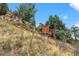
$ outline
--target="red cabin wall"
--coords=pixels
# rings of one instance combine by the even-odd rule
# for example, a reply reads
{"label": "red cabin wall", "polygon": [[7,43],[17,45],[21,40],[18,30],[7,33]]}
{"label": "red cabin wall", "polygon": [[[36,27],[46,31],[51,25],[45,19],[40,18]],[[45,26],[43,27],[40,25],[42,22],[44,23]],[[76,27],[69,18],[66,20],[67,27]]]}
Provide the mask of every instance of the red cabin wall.
{"label": "red cabin wall", "polygon": [[42,28],[42,32],[43,34],[47,34],[51,33],[50,36],[55,39],[56,39],[56,34],[55,36],[56,32],[55,34],[55,28],[54,28],[50,30],[49,26],[43,26]]}

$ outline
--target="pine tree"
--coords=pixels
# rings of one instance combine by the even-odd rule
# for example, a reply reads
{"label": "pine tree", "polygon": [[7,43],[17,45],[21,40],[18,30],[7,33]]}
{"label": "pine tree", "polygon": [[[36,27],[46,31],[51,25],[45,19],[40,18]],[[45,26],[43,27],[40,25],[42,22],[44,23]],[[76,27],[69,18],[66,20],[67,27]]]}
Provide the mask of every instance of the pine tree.
{"label": "pine tree", "polygon": [[49,16],[49,19],[46,23],[46,25],[50,25],[48,26],[52,25],[56,26],[57,31],[58,30],[62,30],[60,29],[65,30],[66,30],[65,24],[61,21],[63,20],[59,20],[61,19],[57,16],[58,15],[52,16],[53,15]]}
{"label": "pine tree", "polygon": [[[65,27],[65,24],[63,23],[62,20],[59,18],[59,16],[55,15],[55,16],[52,16],[53,15],[49,16],[49,20],[46,22],[46,25],[50,26],[50,30],[51,30],[51,32],[54,31],[52,29],[55,29],[55,32],[54,33],[56,34],[57,37],[57,39],[59,39],[62,40],[65,39],[66,36],[65,37],[66,29],[68,29]],[[55,32],[56,32],[56,33]]]}
{"label": "pine tree", "polygon": [[35,15],[35,4],[29,3],[23,3],[25,4],[20,4],[18,8],[17,9],[18,16],[21,18],[23,23],[26,21],[30,23],[32,23],[30,24],[35,26],[35,17],[34,19]]}
{"label": "pine tree", "polygon": [[0,6],[0,15],[5,15],[9,9],[7,3],[1,3]]}

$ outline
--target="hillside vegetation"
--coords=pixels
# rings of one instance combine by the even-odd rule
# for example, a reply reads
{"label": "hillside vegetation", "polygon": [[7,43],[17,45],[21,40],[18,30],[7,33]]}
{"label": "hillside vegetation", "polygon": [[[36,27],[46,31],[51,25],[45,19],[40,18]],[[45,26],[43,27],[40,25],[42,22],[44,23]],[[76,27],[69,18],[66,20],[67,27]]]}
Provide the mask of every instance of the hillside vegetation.
{"label": "hillside vegetation", "polygon": [[[51,14],[48,19],[45,23],[45,24],[40,23],[37,27],[36,24],[37,26],[35,16],[36,11],[35,4],[31,3],[23,3],[19,4],[17,8],[14,9],[16,10],[9,10],[8,4],[6,3],[1,3],[0,6],[0,55],[5,56],[68,56],[79,55],[78,50],[79,52],[79,48],[77,42],[79,43],[78,39],[77,39],[79,36],[78,31],[79,33],[79,29],[76,27],[72,27],[72,29],[68,29],[65,25],[64,22],[62,22],[61,18],[57,15],[52,16]],[[73,37],[72,39],[72,34],[74,34],[75,40]],[[76,46],[74,45],[77,44]]]}
{"label": "hillside vegetation", "polygon": [[[45,55],[52,56],[56,56],[61,55],[59,56],[63,55],[67,56],[68,54],[68,56],[72,55],[76,55],[75,54],[73,47],[67,43],[62,42],[52,39],[52,38],[41,35],[37,32],[33,32],[29,30],[22,27],[22,25],[16,25],[18,24],[13,21],[4,20],[0,19],[0,55],[27,55],[25,56],[32,55],[37,55],[42,56],[40,55],[45,56]],[[27,25],[26,28],[28,28]]]}

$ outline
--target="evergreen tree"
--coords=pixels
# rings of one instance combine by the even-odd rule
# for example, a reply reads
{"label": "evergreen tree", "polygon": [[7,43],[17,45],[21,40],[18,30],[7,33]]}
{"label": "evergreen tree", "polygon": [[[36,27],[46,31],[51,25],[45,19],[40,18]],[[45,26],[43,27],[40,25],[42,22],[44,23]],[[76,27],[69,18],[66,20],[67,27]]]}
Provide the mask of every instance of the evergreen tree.
{"label": "evergreen tree", "polygon": [[0,6],[0,15],[5,15],[9,9],[7,3],[1,3]]}
{"label": "evergreen tree", "polygon": [[48,26],[52,25],[56,26],[57,31],[58,30],[62,30],[60,29],[65,30],[66,30],[65,24],[63,23],[57,15],[53,16],[49,16],[49,19],[46,23],[46,25],[50,25]]}
{"label": "evergreen tree", "polygon": [[23,4],[19,4],[19,6],[15,12],[15,14],[16,12],[19,18],[23,18],[24,16],[25,10],[26,12],[25,4],[21,3]]}
{"label": "evergreen tree", "polygon": [[23,3],[25,4],[20,4],[18,8],[17,9],[18,16],[21,18],[23,23],[26,21],[30,23],[31,25],[35,26],[35,17],[34,19],[35,15],[35,4],[29,3]]}
{"label": "evergreen tree", "polygon": [[54,27],[56,31],[56,33],[57,39],[64,40],[66,36],[66,31],[67,27],[66,29],[64,22],[63,24],[62,20],[60,20],[60,18],[56,15],[54,16],[49,16],[49,19],[46,23],[46,25],[50,26],[50,30],[51,29]]}

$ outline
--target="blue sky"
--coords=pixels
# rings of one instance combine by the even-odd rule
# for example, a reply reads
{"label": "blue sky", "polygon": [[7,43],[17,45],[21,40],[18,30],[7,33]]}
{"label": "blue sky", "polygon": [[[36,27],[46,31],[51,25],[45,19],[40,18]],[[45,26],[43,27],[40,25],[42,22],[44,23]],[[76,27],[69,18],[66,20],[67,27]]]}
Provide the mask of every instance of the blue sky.
{"label": "blue sky", "polygon": [[[63,22],[65,23],[66,27],[70,28],[73,24],[75,24],[79,25],[78,22],[79,24],[79,9],[78,4],[73,4],[75,3],[69,4],[71,3],[40,3],[36,4],[36,9],[37,11],[35,17],[37,25],[40,23],[45,23],[48,19],[50,15],[58,15]],[[13,10],[17,9],[15,8],[18,7],[18,4],[8,4],[10,9]]]}

